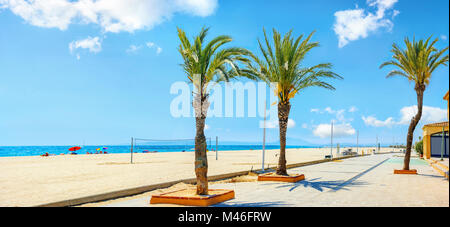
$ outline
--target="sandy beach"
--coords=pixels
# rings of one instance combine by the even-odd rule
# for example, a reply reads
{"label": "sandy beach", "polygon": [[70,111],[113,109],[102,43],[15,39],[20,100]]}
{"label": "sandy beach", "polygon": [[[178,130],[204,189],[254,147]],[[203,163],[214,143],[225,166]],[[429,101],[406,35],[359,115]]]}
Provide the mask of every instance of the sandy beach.
{"label": "sandy beach", "polygon": [[[130,164],[130,154],[85,155],[41,157],[37,156],[29,157],[0,157],[0,206],[32,206],[120,190],[195,177],[193,159],[194,161],[194,153],[165,153],[137,154],[133,155],[134,164]],[[252,151],[219,151],[219,157],[217,161],[215,152],[208,152],[209,170],[208,175],[215,175],[261,168],[262,150],[254,150]],[[302,149],[287,149],[287,158],[288,164],[298,163],[322,159],[330,153],[330,148],[306,148]],[[278,159],[276,155],[280,150],[266,150],[265,166],[275,167]],[[390,152],[393,148],[382,148],[380,152]],[[369,148],[359,148],[365,151]]]}

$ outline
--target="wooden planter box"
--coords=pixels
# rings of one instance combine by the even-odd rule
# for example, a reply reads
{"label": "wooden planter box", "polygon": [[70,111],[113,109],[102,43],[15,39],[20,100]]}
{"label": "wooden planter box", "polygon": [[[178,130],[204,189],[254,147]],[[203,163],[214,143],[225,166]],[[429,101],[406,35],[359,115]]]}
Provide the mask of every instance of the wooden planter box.
{"label": "wooden planter box", "polygon": [[394,170],[394,174],[404,174],[415,175],[417,174],[417,170],[413,169],[414,170]]}
{"label": "wooden planter box", "polygon": [[154,195],[151,197],[150,204],[173,204],[189,206],[205,206],[203,207],[209,206],[229,200],[235,198],[234,190],[212,189],[208,190],[210,194],[205,196],[196,195],[196,190],[188,190],[184,189],[184,190],[175,191],[173,192],[165,193],[158,195]]}
{"label": "wooden planter box", "polygon": [[306,177],[302,174],[298,174],[287,176],[276,175],[275,173],[270,173],[266,174],[260,175],[258,177],[258,181],[273,181],[284,182],[288,182],[292,183],[304,180],[305,178]]}

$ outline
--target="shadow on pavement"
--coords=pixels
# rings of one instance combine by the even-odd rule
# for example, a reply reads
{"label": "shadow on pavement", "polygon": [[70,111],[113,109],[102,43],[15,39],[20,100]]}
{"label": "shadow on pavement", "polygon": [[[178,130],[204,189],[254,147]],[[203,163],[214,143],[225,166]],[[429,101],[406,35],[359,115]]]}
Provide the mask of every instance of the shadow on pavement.
{"label": "shadow on pavement", "polygon": [[231,201],[227,203],[222,203],[212,206],[213,207],[273,207],[288,206],[291,205],[281,201],[275,202],[258,202],[246,203],[240,202],[234,203]]}
{"label": "shadow on pavement", "polygon": [[335,189],[338,187],[342,187],[338,189],[349,190],[344,187],[358,186],[362,186],[367,185],[367,183],[358,181],[358,182],[355,181],[345,184],[347,182],[343,180],[331,181],[316,181],[320,179],[321,178],[316,178],[314,179],[301,181],[293,184],[287,184],[278,186],[278,188],[288,188],[290,187],[289,191],[292,191],[302,186],[305,188],[309,187],[321,192],[323,192],[325,188],[326,189]]}
{"label": "shadow on pavement", "polygon": [[419,176],[423,176],[427,177],[436,178],[440,179],[447,180],[444,176],[433,175],[427,174],[416,174]]}

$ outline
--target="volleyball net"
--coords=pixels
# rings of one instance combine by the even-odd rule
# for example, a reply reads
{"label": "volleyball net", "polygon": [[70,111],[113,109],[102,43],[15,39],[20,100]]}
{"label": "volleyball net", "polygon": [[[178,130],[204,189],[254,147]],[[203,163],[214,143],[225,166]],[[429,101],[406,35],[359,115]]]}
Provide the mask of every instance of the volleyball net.
{"label": "volleyball net", "polygon": [[[131,152],[136,153],[148,153],[171,152],[191,152],[195,151],[195,139],[178,139],[168,140],[150,139],[136,138],[132,138],[131,145]],[[207,148],[208,151],[215,151],[216,147],[212,145],[217,141],[212,141],[211,137],[206,138]]]}

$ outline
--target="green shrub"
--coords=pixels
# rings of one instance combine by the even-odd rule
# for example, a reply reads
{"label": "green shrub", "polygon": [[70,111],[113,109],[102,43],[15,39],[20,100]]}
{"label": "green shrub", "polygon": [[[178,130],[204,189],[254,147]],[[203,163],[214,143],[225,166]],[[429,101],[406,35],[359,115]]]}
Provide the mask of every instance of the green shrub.
{"label": "green shrub", "polygon": [[421,155],[423,155],[423,140],[422,140],[418,142],[416,142],[415,147],[416,152]]}

